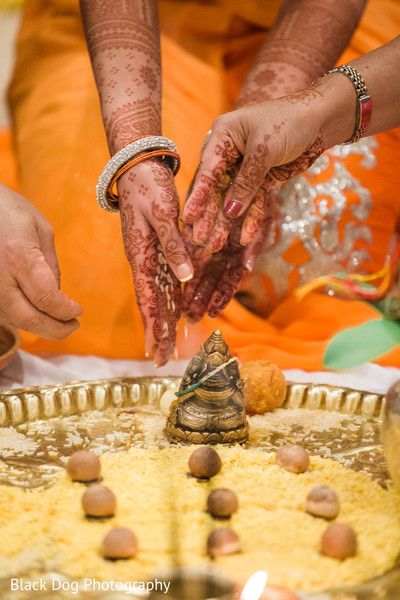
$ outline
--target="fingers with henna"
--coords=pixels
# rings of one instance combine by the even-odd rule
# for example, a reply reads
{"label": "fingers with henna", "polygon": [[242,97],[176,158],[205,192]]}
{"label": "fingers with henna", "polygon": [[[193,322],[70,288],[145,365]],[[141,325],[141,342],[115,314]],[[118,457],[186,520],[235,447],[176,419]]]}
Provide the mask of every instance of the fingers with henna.
{"label": "fingers with henna", "polygon": [[225,244],[231,230],[232,226],[232,220],[226,217],[225,216],[222,210],[219,210],[214,226],[209,237],[205,248],[206,252],[211,253],[216,253],[220,251]]}
{"label": "fingers with henna", "polygon": [[217,288],[214,292],[208,304],[207,309],[208,316],[211,318],[215,318],[220,315],[234,296],[245,276],[247,270],[240,264],[236,264],[228,269],[230,270],[225,271],[222,278]]}
{"label": "fingers with henna", "polygon": [[247,271],[252,270],[256,259],[261,252],[272,224],[272,218],[266,215],[253,239],[246,248],[239,248],[235,253],[231,253],[223,271],[214,288],[213,292],[209,298],[208,303],[206,308],[203,307],[203,314],[207,313],[210,318],[214,318],[220,315],[238,290],[245,276]]}
{"label": "fingers with henna", "polygon": [[[167,363],[171,355],[175,351],[176,335],[176,327],[181,311],[181,293],[179,287],[174,288],[170,285],[168,290],[164,286],[156,285],[150,276],[142,284],[142,288],[137,287],[136,290],[139,308],[141,313],[145,337],[145,351],[146,357],[154,356],[154,362],[156,367],[160,367]],[[140,282],[136,279],[136,285],[139,286]]]}
{"label": "fingers with henna", "polygon": [[145,351],[147,357],[154,356],[157,366],[165,364],[175,348],[176,324],[181,312],[181,291],[180,286],[164,255],[162,247],[156,233],[147,220],[132,204],[127,203],[124,207],[121,217],[122,229],[126,255],[131,267],[137,302],[140,311],[144,329],[145,339]]}
{"label": "fingers with henna", "polygon": [[269,177],[263,185],[258,191],[254,201],[250,206],[245,215],[241,232],[240,241],[241,245],[246,246],[255,238],[258,232],[263,226],[266,219],[271,222],[276,215],[276,198],[267,181]]}
{"label": "fingers with henna", "polygon": [[171,297],[175,310],[165,312],[165,300],[157,296],[159,307],[159,318],[154,322],[153,335],[157,345],[154,349],[154,362],[156,367],[160,367],[166,364],[171,356],[175,352],[177,323],[181,313],[181,292],[178,285],[171,290]]}
{"label": "fingers with henna", "polygon": [[193,268],[190,257],[188,253],[184,242],[181,236],[176,223],[170,221],[170,223],[157,224],[157,234],[163,253],[168,264],[179,281],[183,283],[189,281],[193,276]]}
{"label": "fingers with henna", "polygon": [[266,240],[273,226],[273,219],[270,214],[266,214],[259,229],[253,239],[244,249],[242,260],[242,264],[248,271],[252,271],[256,260],[264,248]]}
{"label": "fingers with henna", "polygon": [[178,226],[179,200],[175,186],[173,176],[170,169],[158,163],[154,163],[149,166],[150,171],[144,174],[147,175],[146,183],[150,187],[147,181],[153,181],[157,187],[148,191],[149,197],[148,202],[144,205],[145,215],[157,236],[162,248],[165,259],[176,277],[182,282],[188,281],[193,275],[193,269],[190,258],[183,240],[180,234]]}
{"label": "fingers with henna", "polygon": [[246,148],[246,152],[244,156],[243,161],[226,195],[224,203],[224,214],[231,219],[235,219],[243,215],[255,197],[265,178],[268,172],[270,165],[268,161],[268,140],[269,136],[266,135],[263,142],[259,142]]}
{"label": "fingers with henna", "polygon": [[200,249],[203,254],[203,262],[196,267],[196,275],[194,279],[185,286],[183,297],[183,313],[186,320],[191,324],[197,323],[206,314],[208,305],[221,279],[225,266],[225,260],[215,260],[215,257],[206,254],[203,249]]}
{"label": "fingers with henna", "polygon": [[229,186],[230,178],[228,172],[239,160],[240,154],[229,135],[225,132],[221,132],[218,127],[213,132],[203,152],[200,164],[194,184],[181,216],[181,220],[186,223],[193,223],[201,221],[195,230],[193,239],[195,243],[201,244],[206,242],[223,196]]}

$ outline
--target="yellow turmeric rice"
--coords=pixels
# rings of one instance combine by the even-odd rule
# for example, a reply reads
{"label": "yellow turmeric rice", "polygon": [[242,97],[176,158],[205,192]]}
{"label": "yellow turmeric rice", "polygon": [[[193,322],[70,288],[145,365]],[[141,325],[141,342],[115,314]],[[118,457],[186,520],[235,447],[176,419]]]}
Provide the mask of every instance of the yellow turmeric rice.
{"label": "yellow turmeric rice", "polygon": [[[361,582],[383,573],[393,565],[400,550],[400,491],[385,490],[367,476],[347,469],[337,462],[313,456],[308,472],[298,475],[284,471],[275,465],[275,454],[236,448],[217,447],[223,463],[221,472],[207,483],[188,477],[187,460],[194,447],[170,447],[161,450],[155,447],[150,449],[131,448],[129,451],[101,456],[103,483],[112,489],[117,497],[117,509],[114,518],[100,521],[88,520],[83,514],[80,501],[85,485],[71,481],[64,472],[50,489],[42,490],[24,490],[4,486],[0,487],[0,544],[1,550],[0,577],[15,576],[30,568],[59,572],[74,579],[94,577],[100,580],[143,580],[174,564],[199,565],[211,562],[206,553],[206,538],[215,526],[229,526],[239,535],[242,549],[241,553],[216,559],[215,563],[236,582],[243,583],[257,570],[267,570],[270,583],[307,591],[328,589]],[[341,510],[336,520],[354,526],[358,540],[358,555],[342,562],[320,555],[320,539],[329,523],[306,513],[304,509],[307,494],[315,485],[327,485],[334,489],[340,498]],[[101,558],[101,543],[105,534],[114,526],[130,527],[139,539],[139,553],[132,559],[112,562]],[[228,521],[216,521],[205,511],[207,494],[216,487],[230,488],[238,495],[240,510]]]}

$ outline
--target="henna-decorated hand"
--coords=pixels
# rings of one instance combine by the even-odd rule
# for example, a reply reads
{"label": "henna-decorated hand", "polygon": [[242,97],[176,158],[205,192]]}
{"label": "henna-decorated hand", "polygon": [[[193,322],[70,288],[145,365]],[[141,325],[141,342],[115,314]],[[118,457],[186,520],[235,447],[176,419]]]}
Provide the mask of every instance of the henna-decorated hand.
{"label": "henna-decorated hand", "polygon": [[307,169],[324,150],[321,134],[322,123],[313,105],[321,95],[316,84],[313,88],[276,100],[264,102],[233,111],[216,119],[208,142],[203,151],[200,164],[193,187],[182,213],[182,222],[193,224],[193,243],[205,246],[207,252],[214,253],[222,249],[236,218],[243,217],[240,244],[247,245],[254,239],[264,219],[267,206],[268,191],[276,185]]}
{"label": "henna-decorated hand", "polygon": [[222,249],[216,253],[207,253],[203,247],[191,243],[193,231],[191,225],[185,224],[183,228],[183,236],[188,246],[194,268],[194,277],[184,286],[182,312],[187,321],[191,324],[198,322],[206,313],[211,318],[215,318],[223,311],[238,289],[247,273],[251,270],[256,259],[264,246],[266,239],[271,227],[274,213],[274,199],[273,194],[266,194],[265,203],[268,208],[265,212],[263,221],[255,237],[247,246],[243,246],[240,242],[241,233],[244,217],[238,218],[233,224],[232,228]]}
{"label": "henna-decorated hand", "polygon": [[155,160],[147,160],[133,167],[121,177],[118,183],[119,199],[121,213],[122,231],[126,255],[131,266],[136,296],[145,331],[145,346],[147,355],[154,354],[156,365],[160,366],[165,364],[174,350],[176,337],[176,325],[181,313],[181,292],[180,281],[186,281],[191,278],[193,271],[191,262],[178,228],[179,202],[172,173],[169,167]]}

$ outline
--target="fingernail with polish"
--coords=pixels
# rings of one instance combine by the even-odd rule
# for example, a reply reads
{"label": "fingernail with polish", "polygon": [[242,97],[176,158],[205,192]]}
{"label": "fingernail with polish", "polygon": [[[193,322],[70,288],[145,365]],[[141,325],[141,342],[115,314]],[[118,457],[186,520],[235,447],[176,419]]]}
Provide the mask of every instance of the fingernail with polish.
{"label": "fingernail with polish", "polygon": [[176,273],[179,280],[183,283],[189,281],[193,276],[193,272],[191,266],[187,263],[183,263],[176,268]]}
{"label": "fingernail with polish", "polygon": [[225,215],[232,218],[236,218],[239,214],[242,208],[242,203],[236,200],[230,200],[226,206],[224,207],[224,211]]}

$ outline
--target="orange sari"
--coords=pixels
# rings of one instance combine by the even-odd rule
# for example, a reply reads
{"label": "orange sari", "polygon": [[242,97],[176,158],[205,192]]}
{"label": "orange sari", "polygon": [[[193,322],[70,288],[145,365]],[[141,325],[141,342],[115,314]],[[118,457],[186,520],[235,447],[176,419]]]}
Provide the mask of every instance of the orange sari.
{"label": "orange sari", "polygon": [[[22,348],[33,353],[48,352],[98,355],[113,358],[144,358],[144,338],[128,264],[124,256],[118,215],[109,214],[98,207],[95,200],[95,184],[108,156],[95,86],[80,20],[78,0],[27,0],[18,42],[16,66],[10,89],[10,102],[13,115],[15,147],[19,176],[19,190],[40,209],[56,231],[56,246],[62,277],[62,289],[84,307],[80,329],[64,341],[49,341],[25,332]],[[176,142],[182,157],[182,167],[176,181],[180,197],[184,198],[198,160],[201,144],[214,118],[230,108],[244,77],[278,10],[278,2],[225,0],[218,3],[184,2],[177,0],[160,0],[163,68],[163,133]],[[298,303],[292,293],[300,279],[293,269],[287,290],[274,300],[274,289],[268,276],[248,281],[246,289],[259,285],[273,299],[266,316],[257,316],[233,299],[221,316],[214,320],[205,319],[192,328],[182,321],[178,328],[178,357],[190,357],[213,329],[220,328],[231,348],[243,360],[266,358],[285,368],[321,369],[323,357],[329,339],[339,331],[377,317],[375,310],[365,303],[345,300],[314,292]],[[368,246],[368,257],[361,267],[371,272],[381,267],[400,214],[400,172],[395,163],[400,134],[398,130],[378,136],[378,148],[374,151],[377,167],[367,170],[358,156],[352,155],[343,159],[345,166],[371,195],[373,206],[362,225],[371,231],[370,239],[355,239],[356,247]],[[342,62],[347,61],[384,43],[398,34],[400,22],[400,3],[396,0],[372,0]],[[285,251],[284,259],[293,265],[308,260],[304,248],[295,240]],[[351,195],[349,191],[347,207],[338,225],[338,235],[342,237],[351,218]],[[381,364],[400,366],[400,352],[398,348],[378,359]],[[2,140],[2,151],[7,158],[6,140]]]}

